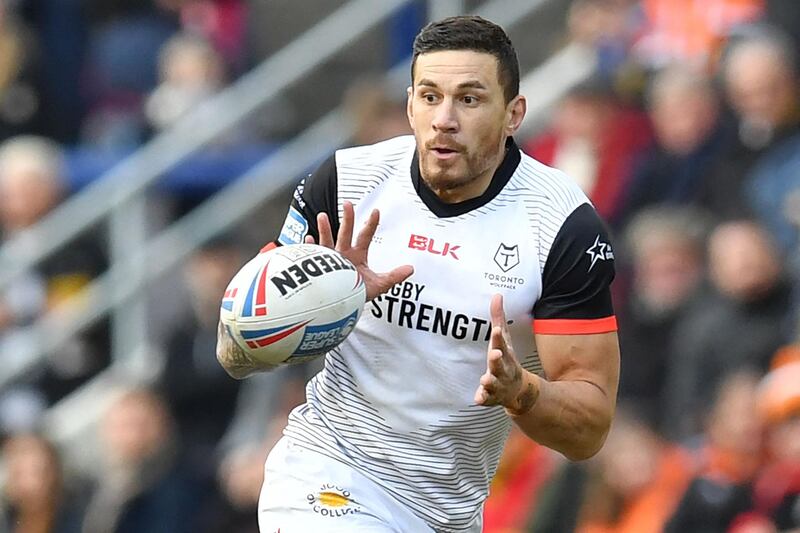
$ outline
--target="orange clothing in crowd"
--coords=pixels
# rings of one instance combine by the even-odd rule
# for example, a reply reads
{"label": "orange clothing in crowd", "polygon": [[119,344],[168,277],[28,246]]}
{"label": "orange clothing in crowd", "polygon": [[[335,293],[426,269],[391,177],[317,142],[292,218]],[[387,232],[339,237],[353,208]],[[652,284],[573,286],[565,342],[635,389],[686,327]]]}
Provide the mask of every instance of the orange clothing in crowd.
{"label": "orange clothing in crowd", "polygon": [[533,442],[515,429],[512,433],[507,444],[496,475],[490,487],[490,494],[484,506],[484,533],[522,533],[534,507],[538,491],[553,471],[555,461],[553,453],[540,445]]}
{"label": "orange clothing in crowd", "polygon": [[614,524],[589,521],[579,523],[575,533],[660,533],[683,495],[694,474],[694,460],[688,452],[680,448],[675,447],[664,452],[654,480],[637,497],[625,503],[618,519]]}
{"label": "orange clothing in crowd", "polygon": [[636,46],[646,57],[661,59],[663,63],[672,60],[689,60],[701,65],[713,59],[732,28],[739,24],[755,20],[761,15],[764,9],[764,0],[643,0],[642,5],[646,20],[645,34]]}

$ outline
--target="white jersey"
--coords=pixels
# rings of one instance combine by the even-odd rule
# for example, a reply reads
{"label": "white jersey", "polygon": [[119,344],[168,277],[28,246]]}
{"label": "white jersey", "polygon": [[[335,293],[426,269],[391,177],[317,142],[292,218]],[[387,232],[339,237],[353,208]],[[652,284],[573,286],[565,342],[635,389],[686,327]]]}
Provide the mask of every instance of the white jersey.
{"label": "white jersey", "polygon": [[296,443],[358,469],[438,531],[481,531],[481,513],[511,422],[501,407],[476,406],[473,397],[485,370],[490,327],[489,303],[493,294],[501,292],[515,350],[525,369],[544,374],[535,345],[531,318],[541,323],[544,333],[571,332],[601,332],[615,329],[607,288],[613,276],[613,255],[604,229],[584,194],[569,178],[521,153],[510,138],[508,154],[484,196],[458,204],[443,204],[420,180],[414,136],[403,136],[371,146],[343,149],[299,187],[278,242],[300,242],[307,233],[315,234],[314,213],[323,210],[341,216],[343,201],[354,203],[358,230],[374,208],[380,210],[380,224],[370,247],[369,266],[379,273],[407,263],[414,266],[413,276],[367,304],[362,317],[347,341],[326,356],[325,367],[307,386],[307,402],[293,411],[284,434]]}

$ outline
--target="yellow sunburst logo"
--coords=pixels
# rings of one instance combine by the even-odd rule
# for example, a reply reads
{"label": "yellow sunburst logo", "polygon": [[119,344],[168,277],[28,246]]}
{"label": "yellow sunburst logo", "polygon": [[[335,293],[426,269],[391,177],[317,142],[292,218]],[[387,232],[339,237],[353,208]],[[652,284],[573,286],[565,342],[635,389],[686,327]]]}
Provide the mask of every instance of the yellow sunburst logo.
{"label": "yellow sunburst logo", "polygon": [[331,507],[342,507],[348,505],[350,502],[349,498],[341,494],[335,492],[329,491],[323,491],[318,494],[318,501],[322,504]]}

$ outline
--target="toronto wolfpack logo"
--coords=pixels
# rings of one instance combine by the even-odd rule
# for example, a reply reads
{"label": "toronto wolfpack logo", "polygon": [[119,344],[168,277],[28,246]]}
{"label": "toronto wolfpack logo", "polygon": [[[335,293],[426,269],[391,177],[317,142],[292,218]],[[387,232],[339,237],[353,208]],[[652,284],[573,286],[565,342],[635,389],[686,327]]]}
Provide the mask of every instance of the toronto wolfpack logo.
{"label": "toronto wolfpack logo", "polygon": [[520,263],[518,245],[510,246],[501,243],[498,248],[494,257],[494,261],[503,272],[507,272],[515,267]]}

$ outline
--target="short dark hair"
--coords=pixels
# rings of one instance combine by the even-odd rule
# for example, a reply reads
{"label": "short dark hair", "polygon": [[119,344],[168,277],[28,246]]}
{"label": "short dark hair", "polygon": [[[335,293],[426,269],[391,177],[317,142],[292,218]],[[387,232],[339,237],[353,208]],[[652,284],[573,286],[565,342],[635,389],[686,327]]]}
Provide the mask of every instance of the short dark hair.
{"label": "short dark hair", "polygon": [[492,54],[498,61],[498,79],[503,89],[506,104],[519,94],[519,66],[516,52],[508,36],[500,26],[478,16],[454,16],[430,23],[423,28],[414,40],[411,73],[413,82],[415,64],[419,55],[438,51],[459,50],[468,50]]}

